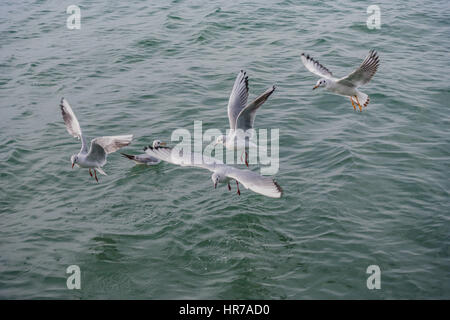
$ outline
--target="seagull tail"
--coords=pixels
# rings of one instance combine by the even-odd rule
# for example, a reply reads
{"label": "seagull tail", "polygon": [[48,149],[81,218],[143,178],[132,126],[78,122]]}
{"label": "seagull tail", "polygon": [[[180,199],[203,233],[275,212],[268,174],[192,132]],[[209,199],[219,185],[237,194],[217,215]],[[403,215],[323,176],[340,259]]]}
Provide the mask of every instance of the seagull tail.
{"label": "seagull tail", "polygon": [[121,155],[131,160],[135,160],[135,156],[134,155],[124,154],[126,153],[121,153]]}
{"label": "seagull tail", "polygon": [[363,107],[367,107],[368,103],[369,105],[370,100],[368,95],[362,92],[359,92],[359,90],[357,95],[359,102]]}

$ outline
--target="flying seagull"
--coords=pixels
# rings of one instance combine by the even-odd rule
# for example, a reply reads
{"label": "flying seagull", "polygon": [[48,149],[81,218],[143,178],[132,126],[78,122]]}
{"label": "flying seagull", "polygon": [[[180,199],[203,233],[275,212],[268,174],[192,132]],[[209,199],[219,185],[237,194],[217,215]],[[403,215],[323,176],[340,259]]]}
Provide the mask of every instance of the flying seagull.
{"label": "flying seagull", "polygon": [[[133,161],[137,164],[154,165],[158,164],[162,161],[160,159],[153,157],[147,154],[131,155],[123,153],[121,153],[123,156]],[[159,140],[154,140],[152,144],[152,147],[156,149],[158,148],[166,145],[166,143],[162,142]],[[146,151],[148,147],[148,146],[144,148],[144,151]]]}
{"label": "flying seagull", "polygon": [[332,73],[325,67],[308,55],[301,53],[301,59],[306,68],[311,72],[321,77],[313,88],[313,90],[319,87],[324,87],[328,90],[339,95],[348,96],[355,110],[356,110],[355,102],[359,107],[360,111],[362,111],[361,103],[365,108],[369,103],[369,96],[361,91],[357,90],[357,88],[369,82],[376,72],[379,65],[379,58],[376,51],[371,50],[360,66],[354,71],[345,77],[339,79],[333,77]]}
{"label": "flying seagull", "polygon": [[224,164],[222,161],[196,153],[192,153],[185,156],[176,150],[168,147],[164,148],[157,148],[149,147],[146,151],[147,154],[151,156],[170,163],[182,166],[187,166],[207,169],[213,173],[211,177],[215,188],[217,188],[218,183],[227,183],[229,191],[231,191],[230,181],[235,180],[237,187],[237,194],[240,195],[239,183],[241,184],[246,188],[268,197],[276,198],[280,198],[283,192],[278,183],[271,178],[260,175],[252,171],[246,169],[244,170],[235,168]]}
{"label": "flying seagull", "polygon": [[79,123],[72,109],[66,99],[62,98],[61,100],[60,107],[62,112],[62,116],[69,134],[81,140],[82,144],[81,149],[78,154],[71,156],[72,169],[76,165],[83,168],[89,168],[89,172],[92,178],[93,176],[91,169],[93,170],[96,181],[98,182],[96,171],[98,171],[105,176],[107,174],[101,169],[106,163],[107,154],[117,151],[117,150],[130,144],[132,140],[133,135],[111,136],[98,137],[91,140],[91,144],[89,150],[85,138],[82,133]]}
{"label": "flying seagull", "polygon": [[247,104],[248,94],[248,77],[242,69],[238,74],[231,93],[228,104],[228,116],[230,129],[228,135],[224,135],[218,136],[215,142],[215,145],[222,144],[229,150],[242,150],[245,155],[245,162],[248,168],[248,155],[245,150],[250,147],[257,147],[253,143],[249,141],[251,137],[251,131],[246,131],[253,128],[257,110],[268,98],[275,91],[275,86],[273,86],[267,90],[252,102]]}

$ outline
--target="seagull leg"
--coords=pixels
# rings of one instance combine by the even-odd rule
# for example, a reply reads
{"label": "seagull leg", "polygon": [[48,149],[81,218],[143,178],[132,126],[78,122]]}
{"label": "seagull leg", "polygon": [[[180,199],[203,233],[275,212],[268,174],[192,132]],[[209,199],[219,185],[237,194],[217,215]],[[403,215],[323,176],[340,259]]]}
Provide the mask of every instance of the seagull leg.
{"label": "seagull leg", "polygon": [[362,108],[361,104],[360,104],[357,96],[355,96],[356,100],[360,110],[360,112],[362,112]]}
{"label": "seagull leg", "polygon": [[244,150],[245,154],[245,163],[247,167],[249,167],[248,162],[248,153],[245,151]]}
{"label": "seagull leg", "polygon": [[89,168],[89,172],[91,177],[93,177],[93,175],[91,171],[91,168]]}
{"label": "seagull leg", "polygon": [[98,180],[95,168],[94,170],[95,178],[98,184]]}
{"label": "seagull leg", "polygon": [[239,184],[237,180],[236,179],[237,189],[237,193],[240,197],[241,192],[240,194]]}
{"label": "seagull leg", "polygon": [[228,184],[228,190],[231,191],[231,187],[229,181]]}
{"label": "seagull leg", "polygon": [[350,99],[353,106],[354,110],[356,110],[356,107],[354,102],[351,96]]}

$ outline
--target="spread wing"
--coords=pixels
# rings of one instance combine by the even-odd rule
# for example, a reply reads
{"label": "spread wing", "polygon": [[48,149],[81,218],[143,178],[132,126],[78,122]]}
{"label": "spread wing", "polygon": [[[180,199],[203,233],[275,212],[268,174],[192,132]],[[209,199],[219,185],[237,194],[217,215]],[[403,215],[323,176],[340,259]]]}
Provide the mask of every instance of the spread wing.
{"label": "spread wing", "polygon": [[376,72],[379,65],[379,58],[376,51],[371,50],[362,63],[355,71],[343,78],[337,81],[350,86],[358,87],[365,84],[369,82]]}
{"label": "spread wing", "polygon": [[127,146],[131,143],[133,135],[123,135],[121,136],[108,136],[100,137],[96,138],[91,141],[91,150],[92,148],[92,144],[95,144],[103,148],[107,155],[108,154],[112,153],[123,147]]}
{"label": "spread wing", "polygon": [[121,136],[109,136],[99,137],[91,140],[91,144],[90,149],[87,155],[86,159],[91,162],[98,163],[99,167],[103,166],[106,162],[106,156],[111,153],[117,151],[117,150],[130,144],[132,140],[132,135],[125,135]]}
{"label": "spread wing", "polygon": [[245,132],[246,131],[253,128],[255,118],[257,109],[264,103],[275,90],[276,86],[272,86],[256,99],[252,102],[247,105],[244,109],[242,109],[237,118],[236,123],[236,128],[241,129]]}
{"label": "spread wing", "polygon": [[212,171],[216,170],[220,166],[224,166],[223,162],[217,159],[205,156],[201,154],[197,153],[192,153],[185,155],[182,154],[183,149],[179,149],[179,150],[168,147],[162,147],[154,148],[150,146],[144,150],[148,155],[161,160],[167,162],[177,165],[184,166],[189,166],[203,168]]}
{"label": "spread wing", "polygon": [[242,184],[245,188],[250,189],[257,193],[270,197],[276,198],[280,198],[282,194],[282,190],[278,183],[268,177],[262,176],[252,171],[237,169],[226,165],[221,161],[215,158],[207,157],[197,153],[191,153],[185,157],[176,150],[171,148],[161,147],[156,148],[148,147],[145,152],[151,156],[170,163],[182,166],[189,166],[203,168],[213,172],[220,169],[228,177],[236,180]]}
{"label": "spread wing", "polygon": [[66,128],[70,135],[79,139],[81,139],[82,135],[81,129],[78,121],[71,107],[65,98],[62,98],[60,103],[60,107],[62,112],[62,116],[66,126]]}
{"label": "spread wing", "polygon": [[274,198],[279,198],[283,195],[283,191],[278,183],[271,178],[266,176],[263,176],[259,174],[249,170],[245,170],[237,169],[232,167],[228,167],[229,169],[227,173],[227,176],[238,181],[246,188],[263,195]]}
{"label": "spread wing", "polygon": [[238,116],[242,109],[246,106],[248,97],[248,77],[242,69],[237,76],[229,99],[228,106],[228,113],[230,129],[234,130],[236,126],[236,120]]}
{"label": "spread wing", "polygon": [[319,77],[330,78],[332,77],[332,72],[330,71],[316,60],[309,56],[302,53],[301,55],[301,59],[306,68],[311,72],[319,76]]}
{"label": "spread wing", "polygon": [[68,102],[65,98],[62,98],[60,104],[63,119],[65,123],[68,133],[74,137],[81,139],[82,143],[82,150],[86,150],[86,144],[84,138],[83,138],[81,129],[78,121],[71,107]]}
{"label": "spread wing", "polygon": [[161,161],[160,160],[147,154],[131,155],[125,153],[121,153],[122,155],[123,156],[138,163],[143,164],[151,165],[152,164],[157,164]]}
{"label": "spread wing", "polygon": [[107,154],[104,148],[96,142],[96,138],[91,141],[91,145],[88,153],[86,157],[86,160],[92,163],[96,163],[98,167],[102,167],[106,162],[106,158]]}

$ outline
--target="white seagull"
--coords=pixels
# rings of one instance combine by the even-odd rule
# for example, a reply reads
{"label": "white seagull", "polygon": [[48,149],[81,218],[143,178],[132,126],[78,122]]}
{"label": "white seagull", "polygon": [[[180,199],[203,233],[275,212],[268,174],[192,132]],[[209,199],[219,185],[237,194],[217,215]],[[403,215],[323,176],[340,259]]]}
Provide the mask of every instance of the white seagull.
{"label": "white seagull", "polygon": [[248,94],[248,77],[242,69],[237,76],[228,103],[228,114],[230,129],[227,135],[218,136],[215,142],[215,145],[222,144],[229,150],[242,150],[245,155],[245,162],[248,168],[248,155],[245,150],[250,147],[256,148],[256,145],[250,141],[251,135],[251,131],[246,131],[253,128],[257,110],[268,98],[275,91],[275,86],[273,86],[266,91],[252,102],[247,104]]}
{"label": "white seagull", "polygon": [[[131,155],[123,153],[121,153],[123,156],[133,161],[137,164],[142,165],[140,164],[149,165],[155,165],[160,163],[161,161],[160,159],[153,157],[147,154]],[[166,145],[166,143],[162,142],[159,140],[154,140],[152,144],[152,147],[156,149],[158,148]],[[150,147],[148,146],[144,148],[144,152],[145,151]]]}
{"label": "white seagull", "polygon": [[239,182],[246,188],[258,193],[268,197],[276,198],[280,198],[283,192],[278,183],[271,178],[261,175],[246,169],[244,170],[225,165],[222,161],[196,153],[184,156],[179,153],[183,153],[176,150],[168,147],[162,148],[157,148],[149,147],[146,151],[147,154],[151,156],[170,163],[182,166],[186,166],[197,167],[207,169],[213,173],[211,178],[216,189],[218,183],[228,183],[228,189],[231,191],[230,181],[235,179],[237,187],[237,194],[240,195]]}
{"label": "white seagull", "polygon": [[369,82],[376,72],[379,65],[379,58],[376,51],[371,50],[360,66],[350,74],[345,77],[339,79],[333,77],[332,73],[325,67],[308,55],[301,53],[301,59],[306,68],[311,72],[321,77],[313,88],[313,90],[319,87],[324,87],[328,90],[339,95],[348,96],[355,110],[356,110],[355,101],[359,107],[360,111],[362,111],[361,101],[365,108],[369,103],[369,96],[366,94],[357,90],[357,88]]}
{"label": "white seagull", "polygon": [[78,154],[71,156],[72,168],[76,165],[83,168],[89,168],[90,175],[93,176],[91,169],[93,169],[96,181],[98,182],[96,171],[98,171],[105,176],[107,174],[101,169],[106,163],[107,154],[117,151],[117,150],[130,144],[132,140],[133,135],[111,136],[98,137],[91,140],[90,150],[82,133],[79,123],[72,109],[66,99],[62,98],[61,100],[60,107],[62,112],[62,116],[68,132],[74,137],[81,139],[82,144],[81,149]]}

